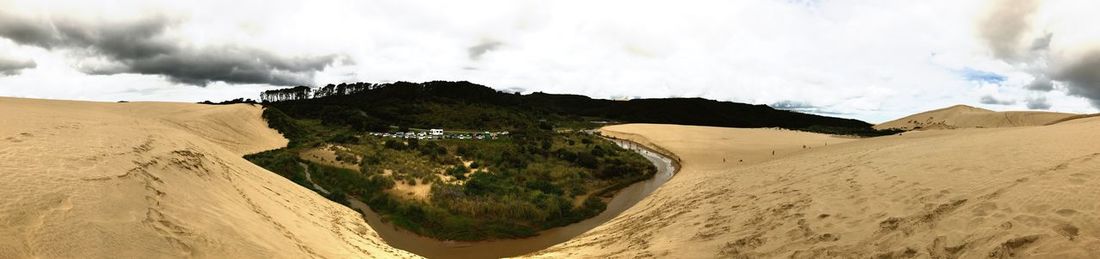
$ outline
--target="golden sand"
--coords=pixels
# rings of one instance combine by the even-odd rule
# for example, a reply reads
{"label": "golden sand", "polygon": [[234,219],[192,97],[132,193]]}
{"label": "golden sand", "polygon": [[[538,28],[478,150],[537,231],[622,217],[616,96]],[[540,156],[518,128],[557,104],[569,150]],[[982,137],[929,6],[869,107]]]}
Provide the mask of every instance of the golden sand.
{"label": "golden sand", "polygon": [[[602,130],[607,134],[637,139],[676,153],[683,161],[683,168],[678,175],[640,203],[609,222],[574,239],[535,254],[547,258],[727,258],[791,257],[886,258],[912,257],[925,258],[1004,258],[1022,256],[1062,258],[1100,258],[1100,167],[1100,118],[1087,118],[1047,126],[919,132],[839,143],[825,135],[766,129],[738,129],[639,124],[612,126]],[[809,141],[830,141],[830,145],[804,150],[790,146]],[[726,157],[746,157],[759,163],[732,167]],[[779,157],[769,158],[773,148]]]}
{"label": "golden sand", "polygon": [[227,258],[311,258],[411,257],[408,253],[386,246],[356,212],[334,203],[277,175],[256,166],[240,157],[245,154],[282,147],[288,142],[261,120],[261,107],[241,104],[220,106],[173,103],[106,103],[0,98],[0,258],[153,258],[176,257]]}
{"label": "golden sand", "polygon": [[[1051,125],[913,132],[870,139],[858,139],[776,129],[743,129],[643,124],[618,125],[602,129],[605,134],[634,140],[678,158],[683,166],[680,173],[653,194],[614,219],[578,237],[532,255],[549,258],[674,258],[757,257],[922,258],[1100,257],[1100,148],[1100,117],[1087,117]],[[216,106],[166,103],[103,103],[0,98],[0,258],[59,257],[103,258],[197,257],[212,258],[389,258],[414,256],[386,245],[358,214],[240,158],[244,154],[281,147],[287,142],[260,119],[260,107],[247,105]]]}
{"label": "golden sand", "polygon": [[944,129],[967,128],[987,128],[1033,126],[1040,126],[1075,118],[1080,115],[1075,114],[1048,112],[1020,111],[999,112],[963,105],[958,105],[916,114],[873,126],[877,129],[901,129],[905,130],[920,129]]}

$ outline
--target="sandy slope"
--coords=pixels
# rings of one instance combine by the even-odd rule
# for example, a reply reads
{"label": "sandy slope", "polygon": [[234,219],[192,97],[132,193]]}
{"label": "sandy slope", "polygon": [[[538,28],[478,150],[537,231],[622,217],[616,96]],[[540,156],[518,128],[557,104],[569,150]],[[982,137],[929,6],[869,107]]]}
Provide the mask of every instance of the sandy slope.
{"label": "sandy slope", "polygon": [[[1049,126],[914,132],[899,135],[834,144],[837,140],[815,134],[769,130],[730,129],[641,124],[606,127],[607,134],[637,139],[674,152],[684,160],[681,173],[652,195],[613,220],[577,238],[535,254],[546,258],[710,258],[714,257],[881,258],[923,257],[940,258],[1003,258],[1019,256],[1100,258],[1100,170],[1100,118],[1087,118]],[[830,140],[829,146],[805,150],[790,148],[793,143]],[[721,161],[721,157],[747,157],[755,163],[739,166]],[[779,149],[776,159],[762,156],[772,149]],[[784,143],[770,148],[768,143]]]}
{"label": "sandy slope", "polygon": [[956,105],[950,107],[919,113],[873,126],[877,129],[903,129],[908,130],[916,128],[927,129],[981,128],[1015,127],[1024,126],[1041,126],[1064,120],[1079,115],[1075,114],[1048,112],[1019,111],[999,112],[963,105]]}
{"label": "sandy slope", "polygon": [[[744,129],[638,124],[605,127],[606,134],[630,139],[670,152],[682,161],[682,171],[652,195],[614,219],[574,239],[535,254],[547,258],[632,258],[639,257],[698,258],[727,257],[866,257],[999,258],[1024,256],[1100,258],[1100,169],[1100,118],[1093,116],[1048,126],[912,132],[901,135],[860,140],[776,129]],[[49,258],[100,257],[309,258],[412,257],[383,243],[359,215],[240,158],[242,154],[280,147],[287,142],[260,119],[260,108],[246,105],[215,106],[161,103],[100,103],[0,98],[0,258],[44,257]]]}
{"label": "sandy slope", "polygon": [[281,147],[287,142],[260,118],[261,108],[247,105],[213,106],[171,103],[101,103],[0,98],[0,258],[93,258],[100,257],[123,258],[198,257],[210,258],[408,257],[408,253],[387,247],[357,214],[240,158],[243,154]]}

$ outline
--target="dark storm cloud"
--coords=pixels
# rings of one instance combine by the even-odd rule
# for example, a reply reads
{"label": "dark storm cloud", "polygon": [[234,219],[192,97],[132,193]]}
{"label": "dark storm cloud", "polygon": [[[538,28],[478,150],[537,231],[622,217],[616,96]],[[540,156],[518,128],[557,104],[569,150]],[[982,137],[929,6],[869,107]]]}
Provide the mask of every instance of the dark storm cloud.
{"label": "dark storm cloud", "polygon": [[312,83],[312,72],[320,70],[333,62],[335,56],[303,58],[292,58],[280,57],[268,52],[255,49],[231,46],[223,46],[218,48],[188,49],[178,49],[171,55],[157,55],[144,58],[118,59],[122,66],[89,67],[82,70],[90,74],[107,74],[130,73],[165,75],[172,81],[196,85],[204,85],[216,81],[231,83],[260,83],[276,85],[303,85]]}
{"label": "dark storm cloud", "polygon": [[467,49],[470,60],[480,60],[481,56],[490,51],[494,50],[503,44],[500,42],[491,41],[493,42],[488,42],[480,44],[470,47]]}
{"label": "dark storm cloud", "polygon": [[1053,79],[1064,82],[1069,90],[1069,94],[1082,97],[1088,98],[1094,107],[1100,108],[1100,48],[1079,57],[1057,70],[1053,74]]}
{"label": "dark storm cloud", "polygon": [[37,63],[32,60],[23,60],[9,59],[0,57],[0,76],[7,76],[19,74],[23,69],[29,69],[37,67]]}
{"label": "dark storm cloud", "polygon": [[1032,51],[1044,51],[1050,49],[1050,43],[1054,37],[1053,33],[1048,33],[1044,36],[1038,38],[1033,41],[1031,46],[1029,50]]}
{"label": "dark storm cloud", "polygon": [[1016,101],[1012,100],[1001,100],[994,97],[990,95],[986,95],[982,97],[981,97],[980,101],[982,104],[1003,105],[1012,105],[1016,103]]}
{"label": "dark storm cloud", "polygon": [[1025,86],[1026,89],[1035,91],[1039,91],[1048,92],[1054,89],[1053,81],[1045,75],[1036,75],[1036,78],[1032,82]]}
{"label": "dark storm cloud", "polygon": [[172,81],[202,86],[215,81],[231,83],[254,83],[278,85],[299,85],[312,83],[313,72],[320,71],[337,59],[336,55],[313,57],[285,57],[260,49],[230,45],[203,47],[190,46],[178,39],[169,38],[166,33],[176,22],[164,17],[156,17],[126,22],[104,23],[81,23],[64,20],[35,20],[0,13],[0,37],[8,38],[20,44],[36,46],[52,50],[69,50],[94,60],[105,60],[104,64],[84,65],[77,68],[89,74],[106,74],[133,73],[165,76]]}
{"label": "dark storm cloud", "polygon": [[1037,97],[1035,98],[1028,98],[1026,101],[1027,107],[1028,109],[1041,110],[1049,110],[1052,106],[1045,97]]}
{"label": "dark storm cloud", "polygon": [[[1028,48],[1020,48],[1024,38],[1032,29],[1032,17],[1039,7],[1039,0],[997,0],[984,21],[979,26],[980,33],[996,57],[1010,63],[1021,64],[1025,67],[1042,69],[1028,69],[1035,79],[1024,88],[1036,91],[1052,91],[1056,82],[1065,85],[1069,94],[1089,99],[1093,107],[1100,108],[1100,48],[1095,48],[1083,55],[1076,55],[1053,60],[1049,56],[1049,50],[1054,34],[1047,33],[1033,40]],[[1038,109],[1049,108],[1049,104],[1043,99],[1028,102],[1029,108]]]}
{"label": "dark storm cloud", "polygon": [[163,17],[148,18],[128,23],[116,23],[84,24],[63,20],[37,20],[17,17],[0,13],[0,35],[21,44],[37,46],[49,49],[68,48],[79,49],[119,59],[137,59],[171,52],[178,48],[169,41],[159,37],[171,23]]}

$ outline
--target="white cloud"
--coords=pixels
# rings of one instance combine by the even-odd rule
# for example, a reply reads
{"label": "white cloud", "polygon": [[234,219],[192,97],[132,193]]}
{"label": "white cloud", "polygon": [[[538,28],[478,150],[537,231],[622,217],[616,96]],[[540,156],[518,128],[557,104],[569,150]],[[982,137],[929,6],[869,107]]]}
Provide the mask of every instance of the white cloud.
{"label": "white cloud", "polygon": [[[0,9],[21,14],[78,19],[126,20],[161,14],[178,22],[165,34],[190,46],[243,46],[288,56],[342,55],[348,59],[311,74],[315,85],[346,81],[386,81],[467,80],[502,89],[584,94],[599,97],[626,96],[654,97],[687,96],[765,104],[784,102],[812,103],[826,112],[841,113],[870,121],[883,121],[909,113],[961,103],[980,105],[983,95],[1015,100],[1037,100],[1042,97],[1023,88],[1033,80],[1028,69],[996,59],[979,32],[981,19],[989,5],[983,1],[780,1],[770,0],[626,1],[532,1],[514,0],[432,1],[385,0],[364,2],[346,0],[296,1],[112,1],[109,5],[92,1],[0,1]],[[1,46],[32,56],[39,66],[12,77],[0,77],[0,95],[111,100],[122,98],[198,101],[243,96],[266,86],[214,84],[205,88],[177,84],[160,75],[90,76],[73,69],[80,61],[61,51],[46,51],[31,46]],[[1075,2],[1044,4],[1035,19],[1040,32],[1052,32],[1051,52],[1096,38],[1063,35],[1076,30],[1071,19],[1090,18]],[[1043,94],[1053,110],[1095,112],[1086,100],[1066,95],[1065,87],[1054,84],[1055,91]],[[1001,86],[968,80],[958,73],[967,69],[993,73],[1006,77]],[[1024,101],[992,108],[1026,109]],[[470,48],[493,45],[475,56]],[[1067,12],[1073,15],[1055,15],[1051,12]]]}

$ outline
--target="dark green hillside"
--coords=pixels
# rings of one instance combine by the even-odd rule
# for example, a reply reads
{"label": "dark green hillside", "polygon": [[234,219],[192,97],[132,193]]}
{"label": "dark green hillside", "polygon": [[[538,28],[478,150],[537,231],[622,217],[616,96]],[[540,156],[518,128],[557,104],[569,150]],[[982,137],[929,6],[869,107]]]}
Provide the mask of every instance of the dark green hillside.
{"label": "dark green hillside", "polygon": [[582,96],[536,93],[524,97],[527,102],[534,106],[552,109],[561,114],[571,114],[612,119],[625,122],[681,124],[732,127],[777,127],[793,129],[805,129],[814,126],[839,127],[857,129],[869,128],[871,124],[857,120],[837,118],[775,109],[765,105],[756,105],[728,102],[722,102],[700,98],[637,99],[626,101],[617,101],[594,99]]}
{"label": "dark green hillside", "polygon": [[[436,81],[421,83],[400,82],[383,84],[356,83],[367,86],[354,92],[311,99],[302,99],[266,103],[292,116],[322,119],[327,123],[343,124],[362,129],[373,128],[377,130],[389,125],[405,127],[467,129],[490,128],[503,129],[524,127],[540,121],[547,121],[559,126],[584,127],[583,122],[601,120],[624,122],[680,124],[731,127],[774,127],[837,134],[845,134],[869,136],[893,133],[873,131],[871,124],[857,120],[831,117],[774,109],[765,105],[754,105],[694,98],[640,99],[621,101],[594,99],[583,96],[537,93],[525,95],[499,92],[487,87],[467,82],[453,82]],[[328,111],[325,107],[345,109],[339,113]]]}

